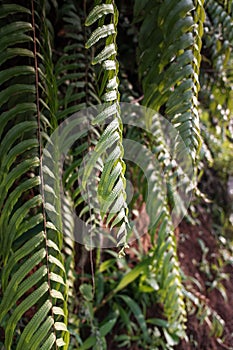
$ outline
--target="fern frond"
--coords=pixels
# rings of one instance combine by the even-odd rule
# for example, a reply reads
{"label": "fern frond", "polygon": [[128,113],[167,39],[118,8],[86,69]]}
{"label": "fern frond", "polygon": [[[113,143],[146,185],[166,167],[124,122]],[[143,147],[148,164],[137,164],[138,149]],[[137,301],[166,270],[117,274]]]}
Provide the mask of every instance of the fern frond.
{"label": "fern frond", "polygon": [[[126,244],[126,234],[128,223],[127,214],[126,191],[125,193],[126,183],[124,175],[125,169],[125,165],[123,161],[122,132],[122,123],[120,115],[118,84],[118,64],[116,60],[116,55],[117,51],[116,44],[116,39],[118,16],[117,9],[113,1],[107,1],[99,4],[92,10],[86,20],[86,25],[90,25],[98,20],[98,27],[92,34],[86,45],[88,47],[95,45],[106,38],[102,48],[100,52],[96,54],[92,62],[92,65],[101,64],[101,82],[99,92],[101,98],[104,103],[103,110],[96,118],[93,122],[94,126],[98,121],[98,125],[102,125],[110,120],[110,123],[105,126],[104,130],[97,143],[93,153],[84,170],[84,181],[83,185],[85,189],[89,177],[98,159],[102,159],[104,165],[102,170],[98,187],[98,197],[100,204],[100,212],[103,219],[110,228],[118,226],[117,230],[116,239],[118,245]],[[110,23],[106,25],[104,23],[106,15],[110,15]],[[117,148],[120,152],[113,155],[113,150]]]}
{"label": "fern frond", "polygon": [[[199,87],[198,76],[200,61],[201,39],[203,29],[204,13],[202,1],[191,1],[182,1],[178,4],[174,1],[155,2],[154,6],[151,11],[144,18],[140,31],[139,43],[141,51],[139,65],[139,69],[145,95],[144,102],[145,105],[167,116],[180,133],[185,143],[191,154],[194,162],[200,146],[200,140],[199,121],[197,99]],[[151,41],[155,43],[151,47]]]}
{"label": "fern frond", "polygon": [[155,243],[153,250],[153,257],[151,267],[151,271],[156,275],[156,281],[159,286],[158,293],[159,301],[164,305],[164,315],[167,319],[169,325],[168,332],[176,337],[181,338],[185,337],[186,309],[185,311],[184,297],[182,291],[182,287],[180,271],[177,255],[176,239],[168,207],[168,203],[164,189],[164,183],[161,177],[159,169],[156,170],[154,167],[148,167],[147,176],[150,181],[150,187],[148,191],[150,195],[147,202],[147,209],[151,224],[150,225],[150,230],[152,239]]}
{"label": "fern frond", "polygon": [[168,330],[171,335],[178,339],[184,337],[185,333],[186,312],[182,290],[182,286],[176,248],[176,240],[169,210],[169,204],[166,191],[166,177],[163,172],[163,162],[157,162],[153,153],[141,145],[137,142],[130,140],[125,140],[124,146],[127,151],[127,155],[130,160],[131,154],[135,162],[143,171],[144,176],[147,180],[148,184],[146,203],[146,207],[150,220],[149,228],[151,237],[152,247],[150,254],[151,258],[148,268],[147,274],[153,274],[158,285],[158,291],[156,291],[159,301],[164,305],[164,313],[169,325]]}
{"label": "fern frond", "polygon": [[[50,64],[40,55],[42,45],[37,30],[38,13],[43,13],[43,9],[37,3],[32,1],[30,9],[14,4],[1,6],[1,29],[3,34],[11,39],[2,43],[6,49],[1,61],[1,70],[0,84],[4,87],[1,94],[1,103],[0,110],[2,123],[0,128],[1,146],[0,188],[1,198],[0,208],[1,212],[0,227],[1,260],[4,265],[1,274],[3,295],[0,306],[0,318],[5,325],[5,346],[7,350],[16,345],[16,349],[41,349],[46,343],[49,349],[53,346],[68,349],[69,335],[66,329],[67,317],[67,308],[66,304],[67,294],[66,276],[63,259],[60,251],[62,242],[60,233],[52,228],[52,224],[47,221],[45,210],[44,195],[38,194],[40,185],[44,192],[43,176],[38,170],[42,167],[41,152],[43,145],[42,130],[49,127],[48,117],[50,107],[46,107],[46,116],[41,113],[41,103],[39,91],[45,92],[49,95],[48,81],[43,80],[44,64]],[[29,310],[33,315],[26,325],[24,316]],[[17,329],[20,335],[17,344],[14,344],[14,336]],[[53,290],[62,295],[62,300],[58,300],[54,295]],[[60,307],[63,313],[53,312],[54,307]],[[15,20],[8,21],[13,13]],[[25,61],[20,59],[26,56]],[[40,53],[36,50],[41,49]]]}
{"label": "fern frond", "polygon": [[83,26],[83,14],[75,5],[72,1],[66,0],[61,8],[60,13],[64,23],[64,30],[63,39],[65,43],[64,47],[59,48],[59,56],[55,65],[55,75],[59,91],[59,110],[57,116],[57,120],[65,119],[74,113],[97,101],[99,103],[100,101],[96,92],[96,90],[93,72],[90,68],[91,64],[90,58],[86,55],[85,44],[86,29]]}
{"label": "fern frond", "polygon": [[88,16],[85,22],[86,26],[89,26],[93,24],[98,20],[104,16],[108,14],[114,14],[114,8],[113,3],[105,3],[107,4],[102,3],[101,5],[98,5],[94,7]]}
{"label": "fern frond", "polygon": [[232,56],[233,20],[232,13],[228,9],[227,2],[225,5],[213,0],[205,2],[206,14],[205,33],[204,37],[203,56],[203,63],[201,72],[202,84],[205,88],[200,95],[200,100],[205,110],[208,111],[210,118],[216,117],[223,128],[225,128],[225,124],[230,123],[229,110],[231,109],[232,91]]}

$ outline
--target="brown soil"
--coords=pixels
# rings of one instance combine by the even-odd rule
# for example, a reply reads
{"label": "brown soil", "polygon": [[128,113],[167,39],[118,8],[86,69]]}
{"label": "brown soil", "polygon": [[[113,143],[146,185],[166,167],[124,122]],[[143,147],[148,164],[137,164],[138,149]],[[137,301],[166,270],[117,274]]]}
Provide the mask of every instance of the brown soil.
{"label": "brown soil", "polygon": [[[195,349],[202,350],[210,350],[233,349],[233,270],[232,265],[227,265],[219,263],[220,251],[213,233],[211,222],[207,215],[202,215],[199,219],[201,224],[194,226],[183,221],[177,231],[178,245],[178,254],[182,269],[186,276],[190,276],[196,280],[194,282],[186,281],[187,288],[198,298],[199,302],[208,305],[211,313],[209,318],[211,322],[205,321],[201,324],[196,312],[188,317],[187,328],[187,333],[189,338],[189,342],[182,341],[176,348],[176,350],[191,350]],[[211,326],[212,316],[216,313],[222,318],[225,323],[223,333],[219,340],[211,334]],[[228,274],[228,280],[224,279],[220,281],[224,287],[227,298],[225,301],[218,287],[213,288],[221,273]],[[204,256],[199,242],[200,238],[204,242],[204,246],[208,252]]]}

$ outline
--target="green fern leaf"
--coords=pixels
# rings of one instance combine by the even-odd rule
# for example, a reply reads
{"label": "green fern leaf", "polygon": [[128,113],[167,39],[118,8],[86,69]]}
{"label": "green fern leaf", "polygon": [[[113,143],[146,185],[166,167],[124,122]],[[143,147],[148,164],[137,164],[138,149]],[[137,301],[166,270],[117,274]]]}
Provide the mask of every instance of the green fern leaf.
{"label": "green fern leaf", "polygon": [[[49,332],[53,329],[54,325],[54,320],[52,316],[50,316],[46,318],[46,319],[36,332],[31,339],[30,346],[30,348],[34,350],[41,349],[41,345],[45,344],[44,340],[48,337],[47,340],[50,339],[51,334],[48,338]],[[54,334],[52,334],[54,336],[52,337],[54,340],[56,339]]]}
{"label": "green fern leaf", "polygon": [[[100,213],[111,229],[118,226],[116,235],[118,244],[125,244],[126,232],[128,226],[126,196],[125,188],[126,184],[124,177],[125,166],[122,160],[123,151],[122,140],[122,125],[118,100],[119,99],[117,74],[118,64],[116,60],[116,40],[118,13],[115,5],[108,4],[113,10],[106,14],[111,14],[110,24],[105,25],[104,23],[106,16],[104,9],[107,4],[102,4],[95,7],[87,18],[86,25],[89,25],[101,18],[98,27],[91,35],[86,45],[88,47],[94,45],[105,38],[105,45],[101,52],[96,55],[92,61],[92,65],[101,64],[102,68],[102,81],[99,90],[100,95],[103,102],[107,102],[102,111],[91,121],[93,125],[102,124],[107,121],[111,122],[105,128],[97,143],[93,152],[84,169],[83,184],[85,189],[87,181],[97,163],[105,159],[101,168],[101,174],[98,189],[98,197]],[[111,191],[111,187],[115,186]]]}
{"label": "green fern leaf", "polygon": [[39,288],[32,293],[23,301],[21,303],[9,319],[7,323],[6,330],[6,339],[5,341],[6,349],[9,350],[11,349],[12,339],[13,333],[15,329],[17,323],[25,312],[31,307],[36,304],[37,301],[47,292],[48,292],[49,287],[47,282],[44,282]]}
{"label": "green fern leaf", "polygon": [[36,330],[35,329],[35,324],[39,327],[45,319],[50,311],[52,306],[51,302],[48,299],[41,307],[26,326],[18,342],[16,350],[23,350],[27,348],[29,349],[30,347],[31,339]]}
{"label": "green fern leaf", "polygon": [[84,47],[89,48],[94,45],[100,40],[110,35],[115,34],[115,29],[113,24],[112,23],[108,25],[103,25],[102,27],[98,27],[91,35],[91,36]]}
{"label": "green fern leaf", "polygon": [[[53,98],[50,87],[50,74],[43,74],[53,65],[49,61],[48,47],[43,43],[42,36],[37,38],[37,27],[42,9],[39,4],[31,3],[32,9],[27,9],[17,5],[1,5],[1,44],[5,50],[1,53],[0,64],[4,66],[0,75],[0,85],[4,86],[0,94],[1,100],[0,106],[1,118],[0,134],[1,140],[0,192],[1,196],[0,205],[1,214],[0,223],[0,234],[1,256],[3,267],[1,275],[3,296],[0,305],[0,319],[5,323],[5,349],[11,349],[14,341],[14,333],[25,313],[30,309],[35,311],[31,321],[22,329],[16,348],[39,349],[47,344],[46,349],[51,348],[57,339],[63,339],[63,348],[67,349],[69,340],[67,329],[57,330],[53,327],[56,322],[66,323],[67,319],[66,301],[67,297],[67,287],[64,264],[61,253],[61,237],[51,224],[47,223],[44,211],[45,204],[43,195],[38,195],[39,186],[44,183],[38,168],[42,166],[41,154],[38,155],[38,145],[42,150],[43,131],[54,123],[53,114],[57,107],[50,100],[43,101],[39,96],[39,92]],[[52,306],[56,307],[57,300],[52,298],[51,290],[56,291],[63,299],[58,306],[64,311],[52,314]],[[58,206],[56,201],[51,203],[57,210]],[[42,192],[48,189],[42,185]],[[14,18],[8,15],[15,14]],[[34,11],[36,5],[38,12]],[[42,52],[37,52],[38,47]],[[12,61],[14,57],[14,67]],[[52,244],[48,245],[49,240]]]}
{"label": "green fern leaf", "polygon": [[1,8],[0,14],[0,18],[3,18],[9,15],[9,14],[20,13],[26,13],[30,15],[31,14],[30,10],[22,6],[15,4],[1,4],[0,10]]}
{"label": "green fern leaf", "polygon": [[114,14],[114,8],[112,4],[100,4],[102,5],[95,6],[88,16],[86,20],[85,25],[88,26],[92,25],[94,23],[102,17],[108,14]]}
{"label": "green fern leaf", "polygon": [[114,55],[116,55],[116,49],[114,44],[110,44],[110,45],[105,46],[105,48],[93,59],[92,64],[95,65],[104,61],[105,61],[109,58]]}
{"label": "green fern leaf", "polygon": [[[165,112],[169,119],[179,131],[192,156],[194,164],[200,147],[201,140],[199,126],[199,118],[197,104],[197,99],[199,88],[198,76],[200,65],[200,60],[201,40],[204,16],[203,15],[203,1],[194,2],[190,0],[185,0],[178,3],[171,1],[164,1],[161,5],[157,4],[152,10],[154,18],[154,32],[152,32],[152,13],[148,13],[143,22],[139,42],[141,48],[140,73],[143,78],[143,83],[145,94],[144,104],[154,109],[159,112],[165,106]],[[185,128],[184,130],[176,124],[176,118],[182,117]],[[157,49],[151,49],[150,43],[153,39],[157,44]],[[146,40],[143,33],[147,31],[148,38]],[[195,13],[200,13],[200,16],[196,16]],[[186,132],[189,128],[190,133]]]}
{"label": "green fern leaf", "polygon": [[56,338],[54,334],[52,333],[43,344],[40,349],[41,350],[50,350],[55,342]]}

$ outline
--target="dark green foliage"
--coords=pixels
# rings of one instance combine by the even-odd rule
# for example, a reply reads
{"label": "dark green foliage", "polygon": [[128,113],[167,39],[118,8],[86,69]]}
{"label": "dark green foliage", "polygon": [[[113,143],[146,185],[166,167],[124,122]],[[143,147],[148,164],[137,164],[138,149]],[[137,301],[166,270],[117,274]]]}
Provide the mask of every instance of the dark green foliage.
{"label": "dark green foliage", "polygon": [[[185,214],[185,200],[175,191],[178,183],[200,194],[196,186],[197,181],[187,177],[185,172],[189,165],[200,178],[207,164],[213,164],[217,171],[223,168],[225,184],[232,173],[232,81],[233,9],[230,1],[207,0],[204,5],[202,0],[161,0],[104,1],[42,0],[21,1],[21,5],[5,0],[0,5],[0,205],[0,256],[1,276],[0,323],[5,332],[4,348],[8,350],[33,349],[104,349],[121,347],[132,348],[135,344],[142,349],[172,349],[185,335],[187,313],[186,300],[192,297],[184,287],[177,255],[177,246],[173,223],[173,208],[179,200],[181,215]],[[146,253],[139,238],[134,248],[127,248],[127,235],[131,234],[133,217],[146,202],[145,211],[150,221],[148,235],[149,243]],[[145,114],[145,130],[123,126],[120,103],[121,99],[139,107],[139,103],[154,110]],[[97,116],[91,121],[89,130],[74,142],[72,133],[73,125],[68,118],[81,109],[103,103]],[[55,131],[62,122],[67,133],[65,141],[70,147],[61,166],[58,155],[43,154],[46,145],[52,144],[51,149],[57,145]],[[98,227],[115,231],[116,250],[93,249],[93,242],[98,236]],[[74,237],[81,234],[75,226],[73,212],[92,227],[82,248],[74,242]],[[180,135],[169,148],[164,131],[163,119],[158,117],[157,112],[171,122]],[[134,142],[131,151],[137,154],[137,166],[124,160],[124,136]],[[184,147],[190,155],[190,164],[178,164],[173,157],[181,155]],[[132,201],[127,205],[126,176],[130,176],[134,189]],[[59,193],[61,168],[64,170],[62,180],[65,193]],[[57,191],[44,182],[46,177],[51,178]],[[98,206],[88,200],[91,195],[98,200]],[[52,159],[50,168],[46,168],[46,157]],[[94,174],[95,182],[90,184],[89,178]],[[218,337],[222,333],[215,321]],[[158,167],[152,168],[156,160]],[[86,120],[82,116],[80,124]],[[150,180],[147,188],[146,178]]]}

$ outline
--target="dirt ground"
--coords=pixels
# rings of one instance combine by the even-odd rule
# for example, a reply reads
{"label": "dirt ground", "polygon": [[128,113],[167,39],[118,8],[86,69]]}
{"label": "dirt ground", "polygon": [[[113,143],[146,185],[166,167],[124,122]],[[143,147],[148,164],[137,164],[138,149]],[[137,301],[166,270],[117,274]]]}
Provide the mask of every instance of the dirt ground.
{"label": "dirt ground", "polygon": [[[188,317],[187,328],[187,333],[189,337],[189,342],[182,341],[176,348],[176,350],[191,350],[195,349],[202,350],[210,350],[233,349],[233,268],[232,264],[222,265],[220,251],[211,226],[211,222],[207,215],[203,215],[199,218],[200,224],[193,226],[183,221],[177,231],[178,247],[178,254],[182,269],[186,276],[191,276],[195,280],[187,282],[191,291],[200,301],[206,302],[211,312],[210,317],[210,322],[212,316],[216,313],[221,317],[224,322],[223,333],[220,338],[222,340],[218,340],[216,336],[211,335],[211,323],[205,322],[201,324],[196,312],[192,315]],[[220,287],[217,283],[218,279],[224,288]],[[201,246],[200,241],[203,242]],[[224,290],[226,295],[224,297]]]}

